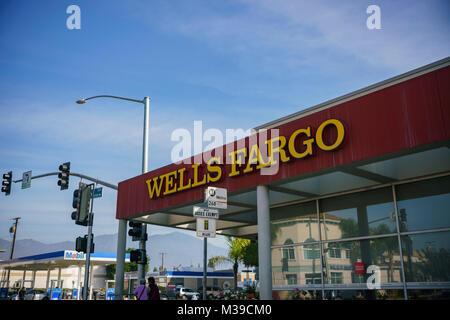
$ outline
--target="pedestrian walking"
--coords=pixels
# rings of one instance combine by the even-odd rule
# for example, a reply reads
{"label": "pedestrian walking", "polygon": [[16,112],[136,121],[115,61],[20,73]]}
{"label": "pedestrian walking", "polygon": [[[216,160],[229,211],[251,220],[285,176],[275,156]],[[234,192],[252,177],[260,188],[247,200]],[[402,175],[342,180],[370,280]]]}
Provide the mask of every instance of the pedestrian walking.
{"label": "pedestrian walking", "polygon": [[154,277],[149,277],[148,280],[149,289],[148,292],[148,300],[160,300],[160,295],[158,286],[155,284],[155,280]]}
{"label": "pedestrian walking", "polygon": [[148,289],[145,284],[145,280],[141,280],[140,283],[140,285],[135,289],[133,293],[135,296],[137,300],[148,300]]}

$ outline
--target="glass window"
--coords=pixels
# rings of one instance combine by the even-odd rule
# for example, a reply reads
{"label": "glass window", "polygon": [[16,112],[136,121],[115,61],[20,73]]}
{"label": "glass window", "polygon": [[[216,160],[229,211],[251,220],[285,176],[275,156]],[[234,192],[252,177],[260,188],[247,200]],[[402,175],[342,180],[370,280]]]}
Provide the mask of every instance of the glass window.
{"label": "glass window", "polygon": [[397,203],[399,214],[400,231],[403,232],[429,229],[446,227],[450,227],[450,216],[449,212],[450,202],[450,176],[449,176],[422,181],[396,186]]}
{"label": "glass window", "polygon": [[320,211],[322,240],[341,239],[362,236],[396,233],[396,226],[393,201],[391,188],[383,188],[364,192],[360,192],[336,197],[320,200]]}
{"label": "glass window", "polygon": [[331,283],[334,284],[342,284],[343,282],[343,273],[341,272],[331,272]]}
{"label": "glass window", "polygon": [[[288,248],[283,248],[283,259],[295,260],[295,252],[293,248],[291,247],[286,247]],[[284,244],[287,245],[293,244],[293,242],[291,239],[287,239]]]}
{"label": "glass window", "polygon": [[[320,245],[316,243],[317,244],[304,245],[303,248],[304,255],[304,259],[310,260],[315,259],[320,259]],[[304,242],[314,242],[317,241],[313,238],[309,238]]]}
{"label": "glass window", "polygon": [[[377,278],[382,283],[397,282],[401,282],[401,268],[400,257],[398,247],[398,237],[387,237],[377,239],[330,243],[324,243],[323,248],[324,252],[323,256],[325,273],[324,272],[325,283],[336,283],[336,275],[333,279],[333,273],[340,273],[339,283],[347,284],[358,283],[366,283],[368,280],[373,283]],[[336,253],[343,251],[350,252],[347,254]],[[376,274],[380,275],[379,278],[371,277]],[[373,266],[369,271],[368,266]]]}
{"label": "glass window", "polygon": [[321,284],[321,277],[320,273],[307,273],[309,274],[305,274],[306,284]]}
{"label": "glass window", "polygon": [[304,247],[304,258],[308,260],[319,259],[320,257],[319,245],[309,245],[306,247]]}
{"label": "glass window", "polygon": [[297,274],[287,274],[286,276],[288,286],[289,285],[297,284]]}
{"label": "glass window", "polygon": [[273,285],[276,286],[291,285],[295,275],[296,284],[306,285],[309,284],[321,284],[320,265],[320,256],[319,245],[315,245],[318,247],[315,251],[317,255],[316,258],[308,259],[300,252],[306,249],[302,246],[291,247],[296,258],[295,260],[285,259],[283,256],[285,248],[274,248],[271,250],[272,268],[272,277]]}
{"label": "glass window", "polygon": [[351,250],[346,248],[345,251],[345,255],[346,259],[350,259],[351,257]]}
{"label": "glass window", "polygon": [[317,213],[315,201],[304,203],[289,206],[271,209],[270,216],[271,214],[271,239],[272,245],[283,245],[288,240],[293,242],[291,243],[301,243],[306,241],[306,239],[313,237],[319,240],[317,217]]}
{"label": "glass window", "polygon": [[402,236],[402,248],[405,271],[406,278],[408,282],[437,282],[450,281],[450,232],[437,232]]}
{"label": "glass window", "polygon": [[330,244],[328,248],[328,256],[331,258],[336,258],[340,259],[341,257],[341,250],[344,249],[340,247],[342,246]]}

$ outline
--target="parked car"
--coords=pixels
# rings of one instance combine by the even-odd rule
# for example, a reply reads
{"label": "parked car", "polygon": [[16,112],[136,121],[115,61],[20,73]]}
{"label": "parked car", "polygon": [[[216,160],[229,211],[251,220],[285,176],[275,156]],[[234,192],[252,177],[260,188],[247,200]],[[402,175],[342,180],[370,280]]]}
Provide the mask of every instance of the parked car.
{"label": "parked car", "polygon": [[169,296],[165,293],[160,293],[160,300],[169,300]]}
{"label": "parked car", "polygon": [[[223,289],[219,287],[213,286],[215,287],[207,286],[206,289],[206,296],[208,300],[214,300],[215,298]],[[197,291],[201,294],[199,295],[202,296],[203,292],[203,287],[199,287]]]}
{"label": "parked car", "polygon": [[49,300],[49,295],[47,291],[36,289],[27,289],[24,296],[24,300]]}
{"label": "parked car", "polygon": [[180,287],[181,288],[176,288],[177,292],[177,298],[179,299],[190,300],[195,299],[193,300],[198,300],[200,296],[200,293],[197,292],[192,289],[188,288]]}

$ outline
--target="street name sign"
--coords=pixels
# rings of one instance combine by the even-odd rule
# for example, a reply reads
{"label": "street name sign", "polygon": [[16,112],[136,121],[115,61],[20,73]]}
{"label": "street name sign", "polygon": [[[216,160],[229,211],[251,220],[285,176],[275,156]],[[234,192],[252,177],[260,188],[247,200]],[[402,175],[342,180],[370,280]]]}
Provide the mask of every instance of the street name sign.
{"label": "street name sign", "polygon": [[99,188],[96,188],[92,190],[92,195],[91,193],[92,198],[97,198],[102,197],[102,187],[97,187]]}
{"label": "street name sign", "polygon": [[196,206],[194,206],[193,209],[193,216],[198,218],[202,218],[219,219],[219,210],[217,209],[208,208]]}

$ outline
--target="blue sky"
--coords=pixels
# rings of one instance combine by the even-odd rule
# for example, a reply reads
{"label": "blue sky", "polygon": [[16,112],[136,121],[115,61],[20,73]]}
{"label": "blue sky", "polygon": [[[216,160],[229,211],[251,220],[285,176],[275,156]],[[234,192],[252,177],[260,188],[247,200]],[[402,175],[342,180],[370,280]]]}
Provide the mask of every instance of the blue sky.
{"label": "blue sky", "polygon": [[[450,6],[448,1],[301,1],[297,0],[173,1],[14,1],[2,0],[0,7],[0,173],[12,170],[16,179],[29,169],[36,175],[57,170],[59,164],[70,160],[73,171],[116,183],[139,174],[141,169],[143,109],[139,104],[109,99],[97,99],[83,105],[74,104],[77,99],[102,94],[118,95],[139,99],[150,95],[150,170],[170,163],[171,132],[178,127],[192,131],[194,120],[203,120],[203,129],[251,128],[449,56],[450,50]],[[22,190],[16,183],[10,196],[0,195],[0,238],[11,239],[8,231],[14,217],[21,216],[17,239],[31,238],[48,243],[75,239],[86,232],[85,228],[74,224],[70,218],[72,194],[80,179],[71,177],[69,190],[60,191],[55,176],[33,181],[30,189]],[[115,216],[116,192],[104,187],[104,197],[95,202],[94,235],[117,233]],[[67,6],[77,4],[81,10],[81,30],[70,30],[66,28]],[[381,30],[368,30],[366,8],[373,3],[381,8]],[[151,235],[172,230],[150,226]],[[212,242],[223,246],[225,241],[218,239]]]}

